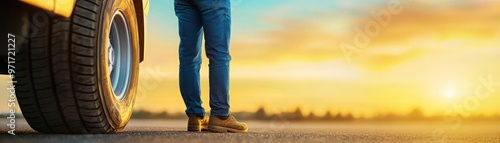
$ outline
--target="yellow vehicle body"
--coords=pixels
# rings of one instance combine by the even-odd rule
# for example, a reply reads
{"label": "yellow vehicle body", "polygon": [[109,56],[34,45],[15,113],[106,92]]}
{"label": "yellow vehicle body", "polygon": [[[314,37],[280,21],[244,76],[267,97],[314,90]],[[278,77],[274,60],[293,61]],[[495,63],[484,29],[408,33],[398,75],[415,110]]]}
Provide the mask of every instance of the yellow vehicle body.
{"label": "yellow vehicle body", "polygon": [[[73,11],[76,1],[77,0],[20,0],[20,1],[33,6],[49,11],[61,16],[68,18],[70,17]],[[144,58],[144,49],[146,41],[145,35],[146,36],[147,17],[149,9],[149,0],[133,0],[135,9],[136,9],[137,14],[137,18],[139,22],[138,24],[140,36],[141,55],[140,60],[142,62]]]}

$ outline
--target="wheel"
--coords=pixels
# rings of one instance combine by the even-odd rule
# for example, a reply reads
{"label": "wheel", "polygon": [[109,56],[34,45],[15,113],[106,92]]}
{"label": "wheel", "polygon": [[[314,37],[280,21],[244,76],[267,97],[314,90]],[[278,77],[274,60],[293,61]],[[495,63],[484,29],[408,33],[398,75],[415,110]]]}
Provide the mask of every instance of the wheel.
{"label": "wheel", "polygon": [[136,14],[132,0],[77,0],[71,17],[67,18],[52,15],[45,12],[36,11],[30,12],[32,23],[39,23],[34,26],[37,30],[32,29],[28,42],[21,47],[16,56],[16,63],[15,84],[18,101],[23,114],[29,125],[37,131],[44,133],[114,133],[123,129],[129,120],[132,113],[138,81],[139,55],[140,51],[139,44],[139,37]]}

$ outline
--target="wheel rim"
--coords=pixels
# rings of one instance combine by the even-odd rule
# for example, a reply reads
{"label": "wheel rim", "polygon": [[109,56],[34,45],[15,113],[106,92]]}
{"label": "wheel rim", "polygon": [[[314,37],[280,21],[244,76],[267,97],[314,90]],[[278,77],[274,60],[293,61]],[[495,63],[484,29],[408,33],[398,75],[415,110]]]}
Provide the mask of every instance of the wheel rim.
{"label": "wheel rim", "polygon": [[112,89],[116,99],[121,101],[126,97],[128,90],[131,78],[132,68],[132,47],[130,34],[129,27],[127,23],[124,15],[122,11],[119,10],[115,12],[111,21],[110,28],[107,52],[108,54],[107,60],[108,73],[109,73],[108,77],[111,81]]}

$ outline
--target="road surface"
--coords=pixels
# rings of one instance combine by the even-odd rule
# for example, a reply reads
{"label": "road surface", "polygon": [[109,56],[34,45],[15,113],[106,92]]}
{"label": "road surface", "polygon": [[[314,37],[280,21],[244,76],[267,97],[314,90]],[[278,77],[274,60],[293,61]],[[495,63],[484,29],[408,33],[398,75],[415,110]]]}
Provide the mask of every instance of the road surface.
{"label": "road surface", "polygon": [[231,142],[238,143],[252,143],[269,142],[286,143],[290,142],[299,143],[330,142],[358,142],[362,143],[383,142],[450,142],[454,143],[467,142],[500,142],[500,122],[466,124],[466,123],[454,127],[453,124],[437,123],[421,123],[417,122],[409,123],[370,123],[356,122],[334,123],[317,122],[313,123],[304,122],[270,121],[266,122],[262,121],[248,121],[250,129],[248,133],[218,133],[202,132],[198,133],[186,132],[186,121],[182,120],[131,120],[126,129],[120,133],[114,134],[89,134],[83,135],[61,134],[40,134],[30,128],[22,118],[16,120],[16,136],[8,134],[7,119],[0,119],[1,126],[0,143],[34,143],[32,142],[51,143],[67,142],[74,143],[86,143],[103,142],[108,143],[117,142],[121,143],[130,142],[140,142],[153,143],[157,142],[174,143],[190,142],[221,143]]}

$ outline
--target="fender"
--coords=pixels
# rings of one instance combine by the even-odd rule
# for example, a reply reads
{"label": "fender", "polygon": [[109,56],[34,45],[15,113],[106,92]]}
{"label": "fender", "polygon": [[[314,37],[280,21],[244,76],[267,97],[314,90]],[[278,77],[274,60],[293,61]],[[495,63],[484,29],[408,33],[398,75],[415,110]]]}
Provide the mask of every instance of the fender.
{"label": "fender", "polygon": [[[76,1],[77,0],[20,0],[20,1],[33,6],[49,11],[61,16],[68,18],[70,17],[73,11]],[[147,17],[149,10],[149,0],[133,0],[138,22],[139,31],[140,51],[140,61],[141,63],[144,59],[144,51],[146,44],[146,35]]]}

